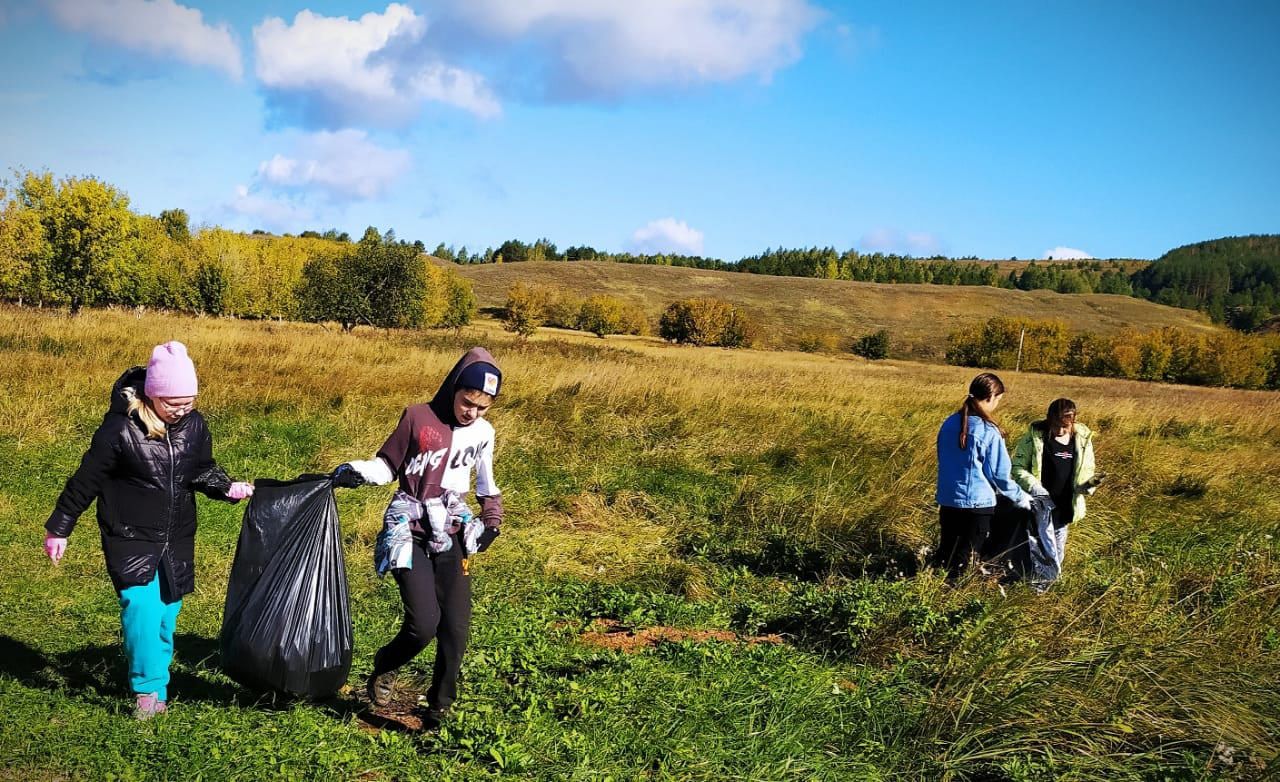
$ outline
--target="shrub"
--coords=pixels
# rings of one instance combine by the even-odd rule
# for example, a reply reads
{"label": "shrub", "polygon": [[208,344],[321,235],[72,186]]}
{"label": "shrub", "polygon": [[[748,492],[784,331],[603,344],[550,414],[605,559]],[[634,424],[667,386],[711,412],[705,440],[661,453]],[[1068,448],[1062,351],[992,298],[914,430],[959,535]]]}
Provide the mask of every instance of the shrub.
{"label": "shrub", "polygon": [[541,303],[545,325],[561,328],[578,330],[583,328],[581,321],[584,301],[580,297],[568,290],[548,286],[532,285],[530,289],[536,299]]}
{"label": "shrub", "polygon": [[799,350],[810,353],[827,352],[833,352],[838,349],[839,337],[834,332],[824,331],[807,330],[799,334],[797,338],[797,346]]}
{"label": "shrub", "polygon": [[723,347],[732,348],[743,348],[752,346],[758,340],[758,330],[754,322],[747,317],[742,311],[731,307],[728,320],[716,344]]}
{"label": "shrub", "polygon": [[881,329],[873,333],[863,336],[856,341],[852,348],[852,352],[859,356],[872,360],[882,360],[888,357],[889,347],[889,332],[885,329]]}
{"label": "shrub", "polygon": [[749,345],[754,341],[755,335],[753,326],[743,313],[727,302],[712,298],[692,298],[674,302],[667,307],[660,319],[659,332],[663,339],[680,344],[701,345],[716,345],[728,347],[740,347]]}
{"label": "shrub", "polygon": [[589,331],[603,337],[609,334],[648,334],[648,321],[642,309],[636,304],[603,294],[596,294],[584,300],[571,291],[559,287],[533,284],[517,283],[509,291],[502,318],[506,329],[527,337],[540,325]]}
{"label": "shrub", "polygon": [[579,322],[582,329],[593,333],[602,338],[610,334],[615,334],[623,331],[623,303],[618,299],[605,295],[598,294],[589,298],[583,303],[580,311]]}
{"label": "shrub", "polygon": [[534,287],[518,282],[509,289],[501,318],[506,330],[513,332],[526,339],[533,334],[544,321],[545,315],[545,303],[540,294]]}
{"label": "shrub", "polygon": [[441,327],[459,329],[470,323],[478,308],[478,303],[470,282],[462,277],[449,272],[445,283],[446,289],[447,308],[444,315],[439,324]]}
{"label": "shrub", "polygon": [[624,302],[621,315],[622,326],[621,333],[636,335],[648,335],[651,330],[649,319],[642,307],[634,302]]}

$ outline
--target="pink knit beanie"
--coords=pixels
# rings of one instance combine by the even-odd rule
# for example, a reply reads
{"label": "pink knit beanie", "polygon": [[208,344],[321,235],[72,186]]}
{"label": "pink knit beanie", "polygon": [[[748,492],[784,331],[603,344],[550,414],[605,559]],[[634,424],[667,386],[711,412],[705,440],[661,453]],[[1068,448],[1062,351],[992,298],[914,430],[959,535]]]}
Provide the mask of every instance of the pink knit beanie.
{"label": "pink knit beanie", "polygon": [[146,372],[144,390],[147,396],[153,398],[164,398],[196,396],[198,391],[197,379],[193,362],[188,358],[186,347],[178,341],[171,341],[154,347]]}

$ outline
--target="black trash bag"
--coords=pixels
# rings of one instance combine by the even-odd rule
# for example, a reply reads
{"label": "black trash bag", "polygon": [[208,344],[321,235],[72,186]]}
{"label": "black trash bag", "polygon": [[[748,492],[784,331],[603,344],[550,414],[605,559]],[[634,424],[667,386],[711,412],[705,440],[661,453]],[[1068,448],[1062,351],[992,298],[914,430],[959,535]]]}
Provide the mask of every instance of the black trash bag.
{"label": "black trash bag", "polygon": [[1037,587],[1045,587],[1059,577],[1059,566],[1054,553],[1055,543],[1052,518],[1055,504],[1047,497],[1031,497],[1032,509],[1024,510],[1000,494],[997,499],[996,511],[991,524],[990,533],[983,547],[983,557],[989,564],[1001,567],[1008,581],[1028,579]]}
{"label": "black trash bag", "polygon": [[999,569],[1005,580],[1010,581],[1025,579],[1030,571],[1029,530],[1032,516],[1002,495],[998,495],[995,513],[991,521],[989,534],[983,545],[982,554],[985,562]]}
{"label": "black trash bag", "polygon": [[228,676],[246,687],[320,700],[333,695],[346,683],[352,661],[353,639],[348,590],[338,516],[330,477],[322,475],[303,475],[292,481],[259,480],[245,513],[228,584],[220,641],[221,661]]}

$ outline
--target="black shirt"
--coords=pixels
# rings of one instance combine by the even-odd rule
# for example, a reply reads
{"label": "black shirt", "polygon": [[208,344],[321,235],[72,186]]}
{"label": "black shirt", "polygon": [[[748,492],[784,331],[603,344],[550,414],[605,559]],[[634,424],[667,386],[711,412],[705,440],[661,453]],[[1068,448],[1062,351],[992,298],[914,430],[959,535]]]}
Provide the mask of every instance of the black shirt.
{"label": "black shirt", "polygon": [[1072,513],[1074,463],[1075,455],[1075,437],[1073,433],[1066,444],[1059,443],[1052,435],[1046,437],[1041,470],[1042,483],[1055,504],[1055,522],[1059,525],[1070,522]]}

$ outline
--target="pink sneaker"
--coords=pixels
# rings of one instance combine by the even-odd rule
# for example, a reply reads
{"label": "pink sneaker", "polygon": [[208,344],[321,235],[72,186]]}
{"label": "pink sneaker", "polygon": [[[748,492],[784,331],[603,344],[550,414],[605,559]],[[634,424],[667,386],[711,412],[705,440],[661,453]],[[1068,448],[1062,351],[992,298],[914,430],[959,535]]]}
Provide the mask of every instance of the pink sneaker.
{"label": "pink sneaker", "polygon": [[148,720],[157,715],[165,713],[167,710],[165,702],[158,700],[157,693],[150,693],[136,695],[136,703],[133,717],[140,721]]}

